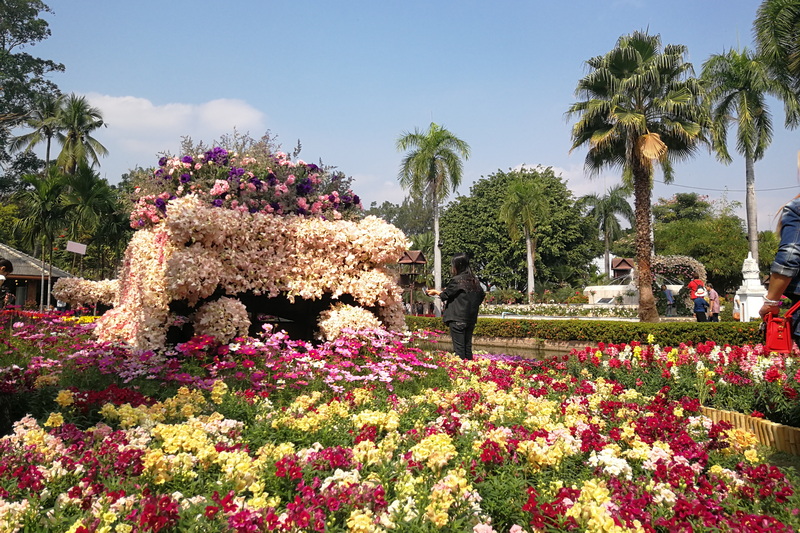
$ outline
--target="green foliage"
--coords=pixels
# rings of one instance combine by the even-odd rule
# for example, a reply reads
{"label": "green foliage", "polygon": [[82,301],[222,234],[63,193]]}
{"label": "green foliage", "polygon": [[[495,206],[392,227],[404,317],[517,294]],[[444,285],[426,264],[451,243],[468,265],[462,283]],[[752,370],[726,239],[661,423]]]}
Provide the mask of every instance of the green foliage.
{"label": "green foliage", "polygon": [[511,289],[498,289],[500,290],[491,291],[487,293],[483,304],[513,304],[520,303],[524,300],[525,296],[522,292]]}
{"label": "green foliage", "polygon": [[[653,335],[662,346],[713,341],[718,344],[742,345],[759,343],[764,340],[758,330],[759,323],[734,322],[722,323],[673,322],[657,323],[608,321],[610,320],[540,320],[479,318],[474,334],[476,337],[531,338],[555,341],[578,341],[592,344],[599,342],[614,343],[647,342],[648,335]],[[435,330],[445,330],[441,318],[406,316],[406,323],[410,330],[426,329]]]}
{"label": "green foliage", "polygon": [[[400,205],[385,201],[379,206],[374,201],[364,214],[378,217],[392,224],[400,229],[409,237],[430,232],[433,225],[433,206],[428,200],[407,196]],[[429,257],[432,258],[432,251]]]}
{"label": "green foliage", "polygon": [[523,290],[526,283],[525,245],[522,240],[512,244],[507,226],[499,220],[499,213],[508,185],[521,174],[534,176],[544,184],[543,189],[547,195],[551,213],[550,221],[539,229],[536,259],[537,284],[557,279],[554,270],[559,264],[574,268],[576,272],[588,272],[590,260],[600,254],[601,244],[597,241],[595,225],[575,207],[575,200],[561,177],[555,175],[552,168],[538,167],[507,172],[499,171],[476,182],[470,189],[470,195],[460,197],[448,205],[441,218],[441,230],[444,256],[464,252],[470,255],[473,269],[480,279],[492,287]]}
{"label": "green foliage", "polygon": [[0,124],[13,123],[21,118],[30,106],[37,95],[58,93],[56,85],[49,79],[50,73],[64,71],[64,65],[32,56],[22,50],[48,38],[51,34],[48,23],[39,16],[43,13],[52,13],[51,9],[41,0],[5,0],[0,6],[0,111]]}
{"label": "green foliage", "polygon": [[779,244],[779,235],[773,231],[768,230],[766,231],[759,232],[759,240],[758,247],[759,253],[758,260],[760,272],[765,275],[769,273],[771,264],[777,252]]}
{"label": "green foliage", "polygon": [[741,270],[742,262],[747,255],[748,247],[742,220],[731,213],[725,206],[700,219],[681,218],[669,223],[656,223],[655,228],[656,251],[660,255],[680,255],[692,257],[701,262],[706,267],[707,279],[722,292],[737,288],[741,282]]}
{"label": "green foliage", "polygon": [[652,209],[655,222],[668,223],[680,220],[702,220],[710,217],[712,212],[712,205],[707,200],[707,196],[702,196],[696,193],[678,193],[667,199],[661,198],[654,204]]}

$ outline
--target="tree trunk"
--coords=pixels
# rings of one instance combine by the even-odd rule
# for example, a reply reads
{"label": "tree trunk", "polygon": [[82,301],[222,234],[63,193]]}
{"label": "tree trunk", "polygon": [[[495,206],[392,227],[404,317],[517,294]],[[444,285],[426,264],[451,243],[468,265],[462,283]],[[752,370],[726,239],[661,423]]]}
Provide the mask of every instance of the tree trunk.
{"label": "tree trunk", "polygon": [[758,249],[758,236],[757,213],[757,208],[755,188],[754,162],[753,157],[749,155],[745,157],[746,171],[746,212],[749,249],[757,265],[759,260]]}
{"label": "tree trunk", "polygon": [[610,256],[610,236],[608,231],[604,231],[604,241],[605,245],[604,260],[605,273],[606,277],[610,280],[611,279]]}
{"label": "tree trunk", "polygon": [[[647,169],[640,162],[635,161],[633,167],[636,234],[636,257],[637,285],[639,293],[639,305],[638,314],[640,322],[659,322],[659,318],[652,289],[653,276],[651,266],[652,241],[650,229],[651,221],[651,177]],[[637,153],[634,157],[639,158]]]}
{"label": "tree trunk", "polygon": [[524,233],[526,245],[527,271],[527,281],[528,303],[533,304],[535,289],[535,271],[534,269],[535,253],[534,245],[527,229],[525,229]]}
{"label": "tree trunk", "polygon": [[41,267],[40,290],[40,302],[39,311],[42,312],[44,311],[45,285],[45,253],[44,246],[42,246],[41,255]]}
{"label": "tree trunk", "polygon": [[53,256],[52,249],[52,244],[51,242],[49,254],[48,277],[47,300],[47,308],[51,308],[51,302],[52,280],[52,261]]}
{"label": "tree trunk", "polygon": [[[441,291],[442,287],[442,262],[440,242],[439,215],[439,210],[438,201],[435,201],[434,210],[434,283],[436,291]],[[442,314],[442,301],[439,297],[434,298],[435,316],[440,317]]]}

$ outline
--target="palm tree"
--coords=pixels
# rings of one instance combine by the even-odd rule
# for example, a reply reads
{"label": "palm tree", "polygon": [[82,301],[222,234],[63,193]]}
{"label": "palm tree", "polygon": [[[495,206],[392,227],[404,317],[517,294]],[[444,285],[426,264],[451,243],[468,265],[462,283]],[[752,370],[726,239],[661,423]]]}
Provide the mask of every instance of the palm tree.
{"label": "palm tree", "polygon": [[10,148],[12,152],[32,150],[35,146],[44,142],[46,146],[45,155],[45,170],[50,166],[51,142],[61,128],[60,115],[62,99],[62,95],[42,94],[34,101],[34,105],[24,120],[24,124],[33,131],[13,138]]}
{"label": "palm tree", "polygon": [[101,143],[91,136],[92,132],[104,125],[101,111],[97,108],[90,106],[85,96],[78,96],[73,93],[65,98],[63,102],[60,118],[61,129],[56,136],[62,148],[57,160],[57,164],[65,173],[70,174],[75,172],[80,162],[87,161],[93,166],[99,164],[99,156],[105,156],[109,153]]}
{"label": "palm tree", "polygon": [[782,83],[791,87],[797,92],[800,88],[800,3],[796,0],[764,0],[759,7],[754,24],[754,31],[758,52],[768,64],[774,78]]}
{"label": "palm tree", "polygon": [[[413,133],[405,132],[399,137],[396,144],[398,151],[408,151],[402,161],[398,178],[401,186],[417,197],[427,197],[433,206],[434,238],[434,271],[435,289],[440,291],[442,286],[441,251],[439,224],[441,202],[460,185],[463,171],[463,161],[470,156],[470,148],[468,144],[455,136],[451,132],[432,122],[426,133],[416,129]],[[440,305],[437,305],[437,314],[440,314]]]}
{"label": "palm tree", "polygon": [[579,117],[572,129],[572,150],[585,145],[589,147],[584,167],[595,176],[605,167],[622,167],[623,183],[632,184],[634,192],[636,240],[636,265],[639,294],[639,317],[641,321],[655,322],[659,320],[652,289],[651,197],[654,163],[661,165],[666,183],[673,179],[673,162],[692,155],[710,127],[709,113],[701,101],[702,91],[699,81],[692,76],[692,65],[684,60],[687,50],[683,45],[668,45],[662,48],[660,36],[637,32],[619,38],[615,48],[606,54],[586,61],[591,71],[577,83],[576,95],[583,99],[569,107],[568,115]]}
{"label": "palm tree", "polygon": [[65,176],[65,190],[62,197],[63,206],[69,211],[69,234],[72,239],[88,244],[92,244],[98,231],[113,217],[116,207],[116,193],[100,175],[85,163],[81,161],[75,173]]}
{"label": "palm tree", "polygon": [[[49,250],[49,262],[52,267],[53,243],[56,235],[66,224],[67,216],[69,209],[65,207],[61,199],[65,188],[65,182],[62,174],[55,168],[50,168],[46,176],[26,175],[22,177],[22,181],[29,186],[15,194],[14,202],[22,207],[21,212],[25,214],[17,223],[15,229],[21,233],[24,241],[32,247],[37,244],[41,244],[42,277],[41,284],[40,310],[50,304],[49,289],[47,295],[47,304],[45,304],[44,264],[45,260],[45,250]],[[48,286],[51,282],[50,274],[48,275]]]}
{"label": "palm tree", "polygon": [[797,124],[800,113],[800,105],[796,94],[771,76],[766,62],[745,48],[741,51],[731,49],[725,53],[712,55],[703,65],[702,77],[708,92],[707,97],[712,109],[714,147],[719,159],[728,164],[732,160],[727,149],[727,130],[730,123],[737,123],[737,151],[745,158],[746,194],[746,211],[749,247],[754,259],[758,261],[758,232],[754,164],[762,158],[773,137],[772,119],[766,100],[766,94],[783,99],[785,105],[787,126]]}
{"label": "palm tree", "polygon": [[615,185],[602,196],[592,194],[581,197],[578,203],[580,207],[590,207],[589,216],[595,220],[604,240],[604,265],[606,277],[610,278],[611,269],[610,264],[610,243],[622,235],[622,229],[618,217],[621,216],[633,226],[634,220],[634,212],[627,198],[631,193],[630,189],[623,185]]}
{"label": "palm tree", "polygon": [[520,227],[526,244],[527,276],[527,284],[528,302],[533,304],[535,287],[535,257],[537,242],[537,230],[547,223],[550,213],[550,206],[544,183],[525,173],[520,173],[508,184],[508,189],[498,214],[499,220],[506,225],[512,242],[517,242],[520,237]]}

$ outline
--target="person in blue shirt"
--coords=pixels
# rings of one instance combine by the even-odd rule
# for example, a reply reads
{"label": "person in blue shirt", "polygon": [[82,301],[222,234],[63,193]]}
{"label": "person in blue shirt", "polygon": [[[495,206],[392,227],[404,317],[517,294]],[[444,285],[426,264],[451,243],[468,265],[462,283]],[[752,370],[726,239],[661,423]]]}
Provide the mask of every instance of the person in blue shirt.
{"label": "person in blue shirt", "polygon": [[676,316],[676,308],[674,296],[672,291],[665,284],[660,287],[664,294],[666,301],[666,317],[672,317]]}
{"label": "person in blue shirt", "polygon": [[697,322],[707,322],[707,313],[709,306],[708,302],[705,298],[707,293],[703,287],[699,287],[695,292],[695,298],[693,299],[694,305],[693,310],[695,314]]}
{"label": "person in blue shirt", "polygon": [[[787,297],[794,303],[800,299],[800,194],[786,204],[782,209],[781,218],[778,227],[780,238],[779,246],[770,268],[770,275],[767,294],[764,298],[759,314],[764,320],[768,314],[780,315],[783,295]],[[800,320],[794,320],[792,335],[795,341],[800,341]]]}

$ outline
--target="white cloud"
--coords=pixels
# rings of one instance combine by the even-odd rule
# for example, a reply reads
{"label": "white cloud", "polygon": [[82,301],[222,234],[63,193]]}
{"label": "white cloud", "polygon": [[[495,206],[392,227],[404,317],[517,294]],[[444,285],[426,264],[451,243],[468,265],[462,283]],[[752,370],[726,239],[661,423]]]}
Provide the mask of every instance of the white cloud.
{"label": "white cloud", "polygon": [[178,152],[181,137],[188,135],[195,140],[209,143],[222,135],[232,133],[235,129],[241,132],[250,132],[257,137],[267,129],[265,114],[244,101],[233,99],[218,99],[200,104],[172,103],[157,105],[147,99],[133,96],[116,96],[91,93],[85,95],[92,105],[100,109],[108,127],[97,132],[95,137],[107,147],[111,155],[101,161],[101,172],[112,182],[116,182],[122,174],[137,166],[149,167],[156,164],[156,155],[163,151]]}

